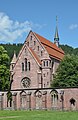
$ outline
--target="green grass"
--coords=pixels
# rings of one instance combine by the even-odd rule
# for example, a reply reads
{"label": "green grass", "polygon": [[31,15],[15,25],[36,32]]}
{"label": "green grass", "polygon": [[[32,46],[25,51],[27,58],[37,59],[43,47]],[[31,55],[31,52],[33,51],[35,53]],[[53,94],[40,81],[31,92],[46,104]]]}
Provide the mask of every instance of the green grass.
{"label": "green grass", "polygon": [[0,120],[78,120],[78,112],[74,111],[76,112],[68,112],[54,111],[8,111],[10,110],[6,111],[7,110],[3,111],[0,111]]}

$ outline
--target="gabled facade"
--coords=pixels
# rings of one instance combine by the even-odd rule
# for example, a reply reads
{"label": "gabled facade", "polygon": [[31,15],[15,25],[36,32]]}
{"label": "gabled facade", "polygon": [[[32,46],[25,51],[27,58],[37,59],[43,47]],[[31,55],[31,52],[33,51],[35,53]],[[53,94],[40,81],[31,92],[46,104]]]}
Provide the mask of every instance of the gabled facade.
{"label": "gabled facade", "polygon": [[[12,90],[17,89],[21,89],[42,88],[49,88],[53,79],[53,77],[55,73],[56,69],[57,69],[60,62],[63,58],[64,57],[64,53],[62,49],[59,48],[56,44],[51,42],[43,37],[34,32],[30,31],[27,37],[21,50],[20,51],[18,56],[16,62],[12,64],[12,61],[11,63],[10,70],[12,74],[12,86],[11,88]],[[14,60],[14,57],[13,58]]]}
{"label": "gabled facade", "polygon": [[62,49],[59,48],[59,42],[58,29],[56,29],[54,40],[54,43],[53,43],[41,36],[34,32],[30,31],[26,39],[22,48],[19,53],[18,57],[16,59],[16,55],[15,52],[10,66],[11,78],[11,83],[12,83],[11,87],[12,99],[8,101],[7,94],[8,91],[0,91],[0,110],[5,109],[14,109],[14,110],[18,109],[33,110],[37,109],[52,110],[78,110],[78,88],[51,88],[50,85],[53,79],[54,74],[55,74],[60,62],[63,58],[64,57],[64,53]]}

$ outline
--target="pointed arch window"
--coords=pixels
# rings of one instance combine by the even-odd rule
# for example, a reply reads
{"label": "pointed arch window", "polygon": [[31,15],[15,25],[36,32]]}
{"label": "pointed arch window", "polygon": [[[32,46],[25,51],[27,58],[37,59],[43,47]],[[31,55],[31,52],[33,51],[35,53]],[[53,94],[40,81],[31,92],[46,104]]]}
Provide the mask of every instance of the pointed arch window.
{"label": "pointed arch window", "polygon": [[52,61],[52,69],[54,65],[54,61]]}
{"label": "pointed arch window", "polygon": [[22,63],[22,71],[24,71],[24,63]]}
{"label": "pointed arch window", "polygon": [[43,51],[41,51],[41,56],[43,56]]}
{"label": "pointed arch window", "polygon": [[44,67],[45,65],[45,61],[43,61]]}
{"label": "pointed arch window", "polygon": [[48,66],[48,61],[46,61],[46,65]]}
{"label": "pointed arch window", "polygon": [[30,62],[28,62],[28,69],[30,72]]}
{"label": "pointed arch window", "polygon": [[12,64],[12,71],[14,67]]}
{"label": "pointed arch window", "polygon": [[71,98],[73,99],[70,99],[70,101],[71,105],[75,106],[75,101],[76,103],[75,99]]}
{"label": "pointed arch window", "polygon": [[32,36],[30,38],[32,41]]}
{"label": "pointed arch window", "polygon": [[52,107],[58,107],[58,92],[56,90],[52,90],[51,93],[51,95],[52,99],[51,97],[52,101],[51,99],[52,103]]}
{"label": "pointed arch window", "polygon": [[36,45],[36,41],[34,41],[34,47]]}
{"label": "pointed arch window", "polygon": [[25,58],[25,71],[27,71],[27,58]]}
{"label": "pointed arch window", "polygon": [[38,50],[39,52],[39,46],[37,46]]}

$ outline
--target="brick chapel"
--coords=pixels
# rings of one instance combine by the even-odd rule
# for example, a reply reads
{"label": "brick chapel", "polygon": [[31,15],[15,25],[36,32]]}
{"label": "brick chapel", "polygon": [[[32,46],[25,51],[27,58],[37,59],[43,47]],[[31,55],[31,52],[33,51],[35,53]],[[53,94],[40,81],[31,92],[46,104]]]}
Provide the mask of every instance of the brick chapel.
{"label": "brick chapel", "polygon": [[55,74],[58,67],[65,54],[64,55],[64,51],[60,48],[59,47],[59,40],[58,29],[56,25],[56,27],[55,34],[53,43],[40,35],[32,31],[30,31],[24,43],[22,48],[19,53],[17,57],[16,56],[15,51],[14,54],[13,59],[12,59],[10,67],[11,76],[10,81],[11,79],[11,86],[12,100],[10,101],[7,100],[7,91],[0,91],[0,109],[10,109],[15,110],[19,109],[30,110],[40,109],[45,110],[56,110],[54,109],[61,110],[78,110],[78,88],[51,88],[51,84],[53,79],[54,74]]}

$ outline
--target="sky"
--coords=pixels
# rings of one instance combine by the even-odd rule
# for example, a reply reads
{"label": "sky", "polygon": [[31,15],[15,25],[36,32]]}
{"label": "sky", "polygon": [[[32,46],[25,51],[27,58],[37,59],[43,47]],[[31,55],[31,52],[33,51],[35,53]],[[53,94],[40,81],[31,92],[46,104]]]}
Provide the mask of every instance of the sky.
{"label": "sky", "polygon": [[39,34],[49,40],[53,42],[54,42],[54,38],[56,25],[56,15],[58,18],[58,26],[59,40],[60,44],[66,44],[75,48],[78,48],[78,0],[0,0],[0,43],[24,43],[25,40],[30,30]]}

